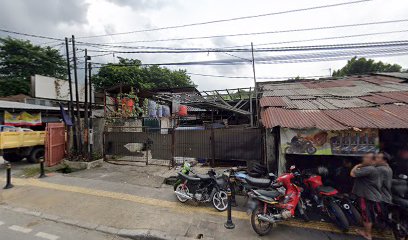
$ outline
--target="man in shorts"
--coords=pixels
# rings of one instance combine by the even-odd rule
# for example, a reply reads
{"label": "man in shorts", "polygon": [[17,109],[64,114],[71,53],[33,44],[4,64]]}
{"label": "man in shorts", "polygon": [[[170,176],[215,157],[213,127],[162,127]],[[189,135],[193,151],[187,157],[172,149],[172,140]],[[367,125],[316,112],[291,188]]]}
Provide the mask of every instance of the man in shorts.
{"label": "man in shorts", "polygon": [[363,219],[364,231],[358,230],[356,231],[366,239],[371,240],[372,238],[372,228],[373,224],[376,220],[377,210],[378,205],[382,200],[382,196],[380,190],[380,186],[381,181],[380,174],[376,166],[375,155],[372,153],[367,153],[362,157],[362,161],[359,165],[354,166],[349,175],[354,178],[354,183],[352,193],[359,197],[359,201]]}
{"label": "man in shorts", "polygon": [[381,223],[382,225],[386,224],[386,223],[388,216],[388,206],[393,203],[392,202],[392,196],[391,191],[393,172],[391,168],[388,163],[389,162],[391,158],[389,154],[385,152],[379,152],[376,156],[376,163],[377,171],[378,169],[380,175],[381,181],[380,191],[382,196],[382,201],[379,208],[382,212],[379,212],[379,216],[382,222]]}

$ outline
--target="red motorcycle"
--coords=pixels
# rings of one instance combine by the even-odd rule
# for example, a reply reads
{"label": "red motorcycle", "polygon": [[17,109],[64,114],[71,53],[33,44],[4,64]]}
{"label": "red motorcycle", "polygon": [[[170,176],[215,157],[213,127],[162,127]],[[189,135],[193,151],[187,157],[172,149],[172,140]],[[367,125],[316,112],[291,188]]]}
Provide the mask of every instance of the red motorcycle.
{"label": "red motorcycle", "polygon": [[300,215],[308,222],[308,218],[304,212],[305,206],[301,198],[302,189],[292,182],[299,173],[292,171],[296,168],[292,166],[289,173],[285,173],[278,177],[271,186],[275,189],[269,190],[252,190],[248,193],[249,197],[248,205],[248,209],[251,213],[251,225],[256,233],[261,236],[268,234],[276,223],[291,218],[295,216],[296,209]]}
{"label": "red motorcycle", "polygon": [[[348,215],[350,211],[352,217],[361,219],[361,216],[357,210],[352,204],[348,204],[344,203],[342,198],[339,196],[338,191],[334,188],[330,186],[324,186],[320,175],[314,174],[307,171],[304,171],[301,176],[301,184],[305,191],[304,195],[308,204],[307,205],[313,206],[319,209],[328,216],[331,221],[337,225],[340,229],[344,231],[348,231],[349,227]],[[346,215],[344,211],[347,211]]]}

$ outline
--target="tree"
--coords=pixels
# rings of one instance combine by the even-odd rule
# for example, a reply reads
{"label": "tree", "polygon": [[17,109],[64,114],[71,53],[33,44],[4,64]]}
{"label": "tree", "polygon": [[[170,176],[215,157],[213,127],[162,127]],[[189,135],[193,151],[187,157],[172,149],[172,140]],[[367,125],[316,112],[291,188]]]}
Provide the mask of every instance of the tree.
{"label": "tree", "polygon": [[111,87],[120,84],[129,84],[142,89],[165,88],[195,86],[186,72],[186,70],[171,70],[165,67],[161,67],[156,65],[150,66],[142,66],[141,61],[136,59],[119,58],[119,64],[110,63],[100,68],[99,72],[93,77],[93,82],[97,88],[101,89]]}
{"label": "tree", "polygon": [[28,41],[21,40],[8,37],[9,38],[0,38],[0,95],[5,96],[19,94],[28,94],[30,90],[30,76],[37,74],[64,79],[66,76],[66,62],[58,50],[48,47],[43,47],[34,45]]}
{"label": "tree", "polygon": [[346,65],[343,68],[336,71],[333,71],[333,77],[339,77],[347,75],[360,74],[365,74],[375,72],[400,72],[402,68],[400,65],[396,64],[392,64],[384,63],[380,61],[376,62],[372,59],[361,58],[353,57],[352,59],[348,61]]}

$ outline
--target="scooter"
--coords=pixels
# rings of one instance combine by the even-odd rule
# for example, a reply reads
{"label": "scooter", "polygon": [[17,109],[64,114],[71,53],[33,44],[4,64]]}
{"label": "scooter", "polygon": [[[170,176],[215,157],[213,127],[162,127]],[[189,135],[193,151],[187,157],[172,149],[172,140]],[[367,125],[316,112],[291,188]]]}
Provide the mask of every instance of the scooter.
{"label": "scooter", "polygon": [[[301,197],[302,189],[292,182],[296,178],[297,172],[292,171],[296,167],[292,166],[289,173],[285,173],[280,176],[273,182],[272,186],[275,188],[270,190],[256,190],[254,189],[249,192],[248,211],[252,214],[250,219],[252,227],[257,234],[261,236],[268,234],[272,230],[274,225],[278,222],[287,220],[295,216],[295,209],[303,216],[306,221],[308,218],[304,211],[305,207]],[[279,187],[284,187],[285,191],[284,193],[275,189]]]}

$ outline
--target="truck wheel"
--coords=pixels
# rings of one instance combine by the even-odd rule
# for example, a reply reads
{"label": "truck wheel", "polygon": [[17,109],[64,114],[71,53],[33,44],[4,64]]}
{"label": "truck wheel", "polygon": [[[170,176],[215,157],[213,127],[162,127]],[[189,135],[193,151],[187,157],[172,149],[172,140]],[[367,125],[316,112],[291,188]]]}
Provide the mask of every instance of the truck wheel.
{"label": "truck wheel", "polygon": [[41,158],[45,157],[44,156],[44,148],[34,148],[31,152],[28,158],[27,157],[28,162],[33,163],[39,163]]}
{"label": "truck wheel", "polygon": [[3,159],[9,162],[16,162],[21,161],[24,157],[16,153],[4,153],[3,155]]}

